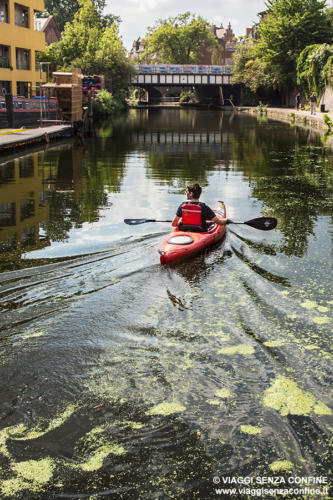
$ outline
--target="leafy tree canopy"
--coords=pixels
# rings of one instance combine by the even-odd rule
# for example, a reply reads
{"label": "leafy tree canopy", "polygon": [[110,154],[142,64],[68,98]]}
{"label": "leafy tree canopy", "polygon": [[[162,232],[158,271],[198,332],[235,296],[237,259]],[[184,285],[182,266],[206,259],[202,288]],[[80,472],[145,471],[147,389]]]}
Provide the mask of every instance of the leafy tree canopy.
{"label": "leafy tree canopy", "polygon": [[115,97],[121,100],[125,97],[132,68],[127,59],[127,52],[120,37],[117,23],[103,27],[97,7],[91,0],[78,0],[79,10],[75,13],[73,22],[66,24],[61,41],[47,46],[41,60],[50,61],[52,70],[69,70],[73,67],[79,67],[84,74],[104,74],[106,79],[106,85],[112,92]]}
{"label": "leafy tree canopy", "polygon": [[159,20],[153,27],[149,27],[147,35],[144,40],[145,50],[142,60],[147,63],[184,64],[196,64],[201,59],[203,47],[215,47],[217,43],[214,38],[211,32],[209,23],[200,16],[193,15],[189,11],[175,17],[171,17],[165,20]]}
{"label": "leafy tree canopy", "polygon": [[[80,5],[78,0],[45,0],[45,12],[49,15],[53,15],[61,32],[63,31],[66,23],[68,22],[72,22],[76,13],[79,9]],[[107,24],[107,23],[111,24],[114,22],[120,22],[119,18],[110,14],[106,15],[102,15],[104,9],[106,4],[106,0],[93,0],[94,5],[103,25]]]}
{"label": "leafy tree canopy", "polygon": [[257,41],[250,38],[238,44],[237,45],[233,57],[234,66],[233,71],[233,83],[242,83],[254,93],[260,86],[270,86],[271,83],[269,75],[265,70],[265,64],[261,59],[257,57],[256,48]]}
{"label": "leafy tree canopy", "polygon": [[267,0],[268,10],[258,28],[260,37],[256,47],[257,56],[270,75],[271,84],[274,88],[285,89],[296,85],[296,66],[298,57],[304,48],[313,44],[331,43],[333,34],[333,28],[325,10],[326,0]]}
{"label": "leafy tree canopy", "polygon": [[327,84],[332,84],[333,70],[333,45],[323,44],[316,44],[306,47],[301,53],[297,62],[297,83],[307,97],[313,90],[319,98],[324,92]]}

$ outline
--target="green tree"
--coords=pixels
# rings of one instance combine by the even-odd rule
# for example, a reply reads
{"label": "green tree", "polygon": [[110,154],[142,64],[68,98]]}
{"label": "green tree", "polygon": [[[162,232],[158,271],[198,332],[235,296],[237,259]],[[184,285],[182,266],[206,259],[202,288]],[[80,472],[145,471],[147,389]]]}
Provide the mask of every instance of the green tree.
{"label": "green tree", "polygon": [[324,92],[327,85],[331,84],[333,71],[333,45],[323,44],[316,44],[306,47],[301,53],[297,62],[297,83],[305,95],[310,96],[308,95],[314,90],[319,99]]}
{"label": "green tree", "polygon": [[325,10],[325,0],[267,0],[268,10],[258,28],[260,37],[256,45],[256,54],[269,76],[270,83],[273,88],[286,89],[296,86],[296,66],[298,57],[304,48],[313,44],[331,43],[333,34],[333,28]]}
{"label": "green tree", "polygon": [[257,57],[257,46],[256,48],[257,41],[251,38],[247,38],[237,45],[233,57],[234,66],[233,71],[233,82],[243,84],[253,92],[254,92],[261,86],[270,86],[269,74],[266,71],[266,65],[261,59]]}
{"label": "green tree", "polygon": [[153,27],[149,27],[147,35],[144,40],[145,50],[142,60],[148,62],[171,64],[196,64],[201,59],[203,47],[215,47],[217,43],[214,38],[210,30],[209,23],[200,16],[192,15],[189,11],[175,17],[171,17],[165,20],[159,20]]}
{"label": "green tree", "polygon": [[121,41],[117,24],[103,26],[96,5],[90,0],[78,0],[79,8],[75,15],[72,23],[67,23],[60,41],[47,47],[45,53],[41,56],[43,60],[51,61],[51,70],[68,70],[74,67],[79,67],[84,74],[103,74],[106,78],[106,87],[111,90],[116,99],[123,101],[126,94],[132,67],[127,60],[127,52]]}
{"label": "green tree", "polygon": [[[76,13],[80,9],[79,0],[45,0],[45,13],[48,15],[53,15],[61,32],[63,31],[66,23],[68,22],[72,22]],[[115,21],[119,22],[120,21],[118,17],[109,14],[105,15],[102,14],[106,4],[106,0],[93,0],[93,2],[96,7],[99,16],[103,24],[110,23]]]}

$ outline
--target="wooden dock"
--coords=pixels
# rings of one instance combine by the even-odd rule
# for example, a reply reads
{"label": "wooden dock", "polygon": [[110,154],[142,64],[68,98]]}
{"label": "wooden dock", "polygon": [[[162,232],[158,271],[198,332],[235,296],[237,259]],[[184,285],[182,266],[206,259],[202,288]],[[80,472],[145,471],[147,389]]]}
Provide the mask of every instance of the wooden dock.
{"label": "wooden dock", "polygon": [[55,125],[53,126],[42,127],[33,129],[0,129],[0,153],[11,149],[28,145],[37,142],[49,142],[53,139],[69,133],[72,129],[71,125]]}

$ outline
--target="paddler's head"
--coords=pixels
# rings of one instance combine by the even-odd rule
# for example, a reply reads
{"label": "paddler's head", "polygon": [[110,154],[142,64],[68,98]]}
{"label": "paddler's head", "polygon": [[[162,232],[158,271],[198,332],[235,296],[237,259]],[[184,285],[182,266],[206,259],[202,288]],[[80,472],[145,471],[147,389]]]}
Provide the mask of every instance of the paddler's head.
{"label": "paddler's head", "polygon": [[202,189],[199,184],[196,183],[188,185],[185,192],[188,200],[199,200],[202,190]]}

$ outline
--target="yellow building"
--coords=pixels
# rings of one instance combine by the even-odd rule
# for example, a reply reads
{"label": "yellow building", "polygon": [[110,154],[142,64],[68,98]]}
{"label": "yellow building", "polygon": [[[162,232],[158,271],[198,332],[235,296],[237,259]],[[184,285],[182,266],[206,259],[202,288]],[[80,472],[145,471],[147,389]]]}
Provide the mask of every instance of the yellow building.
{"label": "yellow building", "polygon": [[44,0],[0,0],[0,94],[4,94],[3,88],[8,93],[27,97],[31,97],[36,86],[39,86],[40,78],[40,74],[39,69],[36,69],[36,53],[45,49],[45,33],[35,30],[35,15],[44,10]]}

